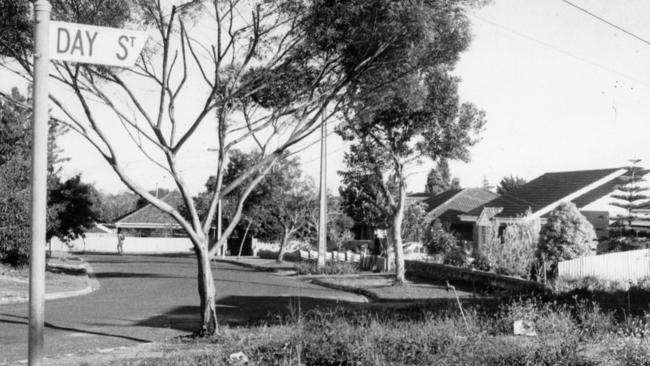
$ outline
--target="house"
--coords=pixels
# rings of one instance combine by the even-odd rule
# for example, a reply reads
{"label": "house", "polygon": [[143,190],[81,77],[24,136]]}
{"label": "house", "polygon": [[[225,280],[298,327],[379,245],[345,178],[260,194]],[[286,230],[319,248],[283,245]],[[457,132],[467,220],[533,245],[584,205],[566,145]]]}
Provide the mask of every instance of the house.
{"label": "house", "polygon": [[[498,197],[466,213],[459,216],[460,221],[474,224],[473,241],[480,247],[485,241],[486,227],[495,224],[501,226],[517,221],[528,214],[534,218],[539,218],[543,224],[548,214],[562,202],[573,202],[581,212],[592,224],[599,238],[607,237],[610,222],[612,218],[625,213],[625,210],[611,205],[615,199],[611,197],[617,187],[626,183],[621,177],[627,173],[627,169],[623,168],[557,172],[546,173],[514,190]],[[642,171],[643,176],[649,171]]]}
{"label": "house", "polygon": [[498,197],[495,193],[479,188],[466,188],[462,189],[452,189],[419,201],[427,206],[427,212],[426,221],[431,222],[438,220],[451,230],[459,234],[465,240],[471,241],[473,238],[473,223],[461,221],[459,216],[467,213],[489,202]]}
{"label": "house", "polygon": [[[444,225],[458,233],[466,240],[471,240],[473,224],[459,221],[458,216],[484,204],[497,197],[498,195],[483,189],[477,188],[467,188],[463,189],[453,189],[438,194],[430,193],[412,193],[407,195],[405,202],[406,206],[417,203],[425,204],[427,213],[426,221],[431,222],[437,219],[441,221]],[[355,235],[355,239],[363,241],[373,240],[375,237],[375,229],[366,225],[355,224],[352,230]],[[406,242],[413,238],[403,238]]]}
{"label": "house", "polygon": [[[170,237],[186,236],[177,222],[168,214],[149,203],[148,204],[129,213],[116,220],[114,226],[120,231],[125,232],[127,236],[148,237],[156,236],[161,237]],[[182,198],[179,192],[172,192],[161,198],[165,202],[174,207],[180,207],[182,204]]]}

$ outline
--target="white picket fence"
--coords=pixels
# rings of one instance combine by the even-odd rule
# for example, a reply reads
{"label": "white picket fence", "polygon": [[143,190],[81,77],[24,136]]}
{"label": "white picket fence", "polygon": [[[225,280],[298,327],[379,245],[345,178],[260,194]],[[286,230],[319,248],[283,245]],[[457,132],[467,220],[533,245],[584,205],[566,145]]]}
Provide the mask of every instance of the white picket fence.
{"label": "white picket fence", "polygon": [[571,260],[560,262],[558,269],[560,277],[573,278],[580,278],[588,276],[592,276],[609,280],[629,280],[633,281],[650,276],[650,249],[638,250],[614,253],[578,258]]}

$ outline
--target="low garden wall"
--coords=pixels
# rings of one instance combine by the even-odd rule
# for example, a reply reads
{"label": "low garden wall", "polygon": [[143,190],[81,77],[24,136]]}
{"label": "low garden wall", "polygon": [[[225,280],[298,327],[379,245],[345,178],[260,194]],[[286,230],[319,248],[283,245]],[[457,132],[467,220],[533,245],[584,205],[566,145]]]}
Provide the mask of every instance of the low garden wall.
{"label": "low garden wall", "polygon": [[536,292],[546,292],[546,287],[539,283],[518,278],[480,271],[451,266],[435,263],[409,260],[405,262],[406,271],[408,275],[436,281],[448,281],[452,285],[460,284],[482,289],[499,289],[511,292],[521,292],[525,293]]}

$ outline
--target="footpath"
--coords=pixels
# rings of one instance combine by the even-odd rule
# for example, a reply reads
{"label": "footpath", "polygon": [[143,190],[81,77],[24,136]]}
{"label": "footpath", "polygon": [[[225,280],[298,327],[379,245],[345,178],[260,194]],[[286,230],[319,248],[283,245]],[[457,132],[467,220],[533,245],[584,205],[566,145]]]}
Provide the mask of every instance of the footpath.
{"label": "footpath", "polygon": [[[80,258],[71,256],[55,256],[48,259],[46,273],[45,296],[45,300],[52,300],[85,295],[91,293],[99,288],[99,283],[96,279],[92,277],[92,268],[84,261]],[[24,268],[20,270],[12,269],[4,266],[0,268],[0,305],[28,302],[29,298],[29,268]]]}

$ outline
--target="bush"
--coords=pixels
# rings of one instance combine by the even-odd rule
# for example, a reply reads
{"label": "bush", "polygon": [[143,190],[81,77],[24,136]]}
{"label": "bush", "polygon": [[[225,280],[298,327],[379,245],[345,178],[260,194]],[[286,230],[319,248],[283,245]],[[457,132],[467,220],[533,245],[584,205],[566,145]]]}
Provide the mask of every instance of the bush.
{"label": "bush", "polygon": [[470,263],[470,268],[481,271],[486,271],[484,272],[490,271],[491,267],[490,263],[488,259],[485,255],[481,254],[477,254],[471,264]]}
{"label": "bush", "polygon": [[557,293],[566,293],[578,290],[581,290],[589,292],[604,292],[608,293],[619,292],[626,292],[631,290],[650,291],[650,277],[646,277],[633,281],[608,280],[594,276],[587,276],[579,278],[571,278],[561,277],[555,280],[553,284],[553,290]]}
{"label": "bush", "polygon": [[[258,250],[257,255],[259,258],[266,259],[278,259],[279,251],[267,250]],[[302,259],[298,250],[294,252],[285,252],[283,260],[293,262],[300,262]]]}
{"label": "bush", "polygon": [[317,263],[312,261],[304,261],[306,262],[301,262],[295,265],[298,274],[302,275],[311,274],[324,274],[333,275],[350,274],[354,274],[359,272],[359,264],[350,262],[327,262],[325,266],[326,267],[318,268]]}
{"label": "bush", "polygon": [[503,232],[502,238],[498,238],[498,231],[496,227],[492,227],[485,245],[482,251],[486,258],[490,268],[497,273],[502,274],[516,276],[527,279],[530,278],[534,263],[539,231],[540,229],[539,220],[524,217],[519,221],[514,223],[508,224]]}
{"label": "bush", "polygon": [[426,231],[424,237],[424,244],[430,254],[434,255],[439,254],[445,255],[451,252],[453,249],[458,247],[459,243],[457,237],[452,233],[448,232],[440,222],[438,221],[432,223]]}
{"label": "bush", "polygon": [[29,191],[20,191],[0,195],[0,262],[16,267],[20,267],[27,264],[29,260],[30,245],[29,218],[29,210],[27,205],[29,204]]}
{"label": "bush", "polygon": [[466,254],[464,248],[456,247],[446,254],[443,260],[443,264],[455,266],[460,267],[466,267],[468,264],[468,258]]}
{"label": "bush", "polygon": [[278,257],[279,252],[278,251],[268,250],[260,250],[257,252],[257,256],[260,258],[265,259],[277,259]]}
{"label": "bush", "polygon": [[549,264],[547,271],[549,277],[554,278],[557,274],[557,266],[559,261],[569,260],[582,256],[586,256],[595,253],[596,237],[593,227],[586,218],[582,215],[574,204],[569,202],[561,204],[550,213],[546,223],[542,228],[540,234],[540,238],[537,251],[537,258]]}

